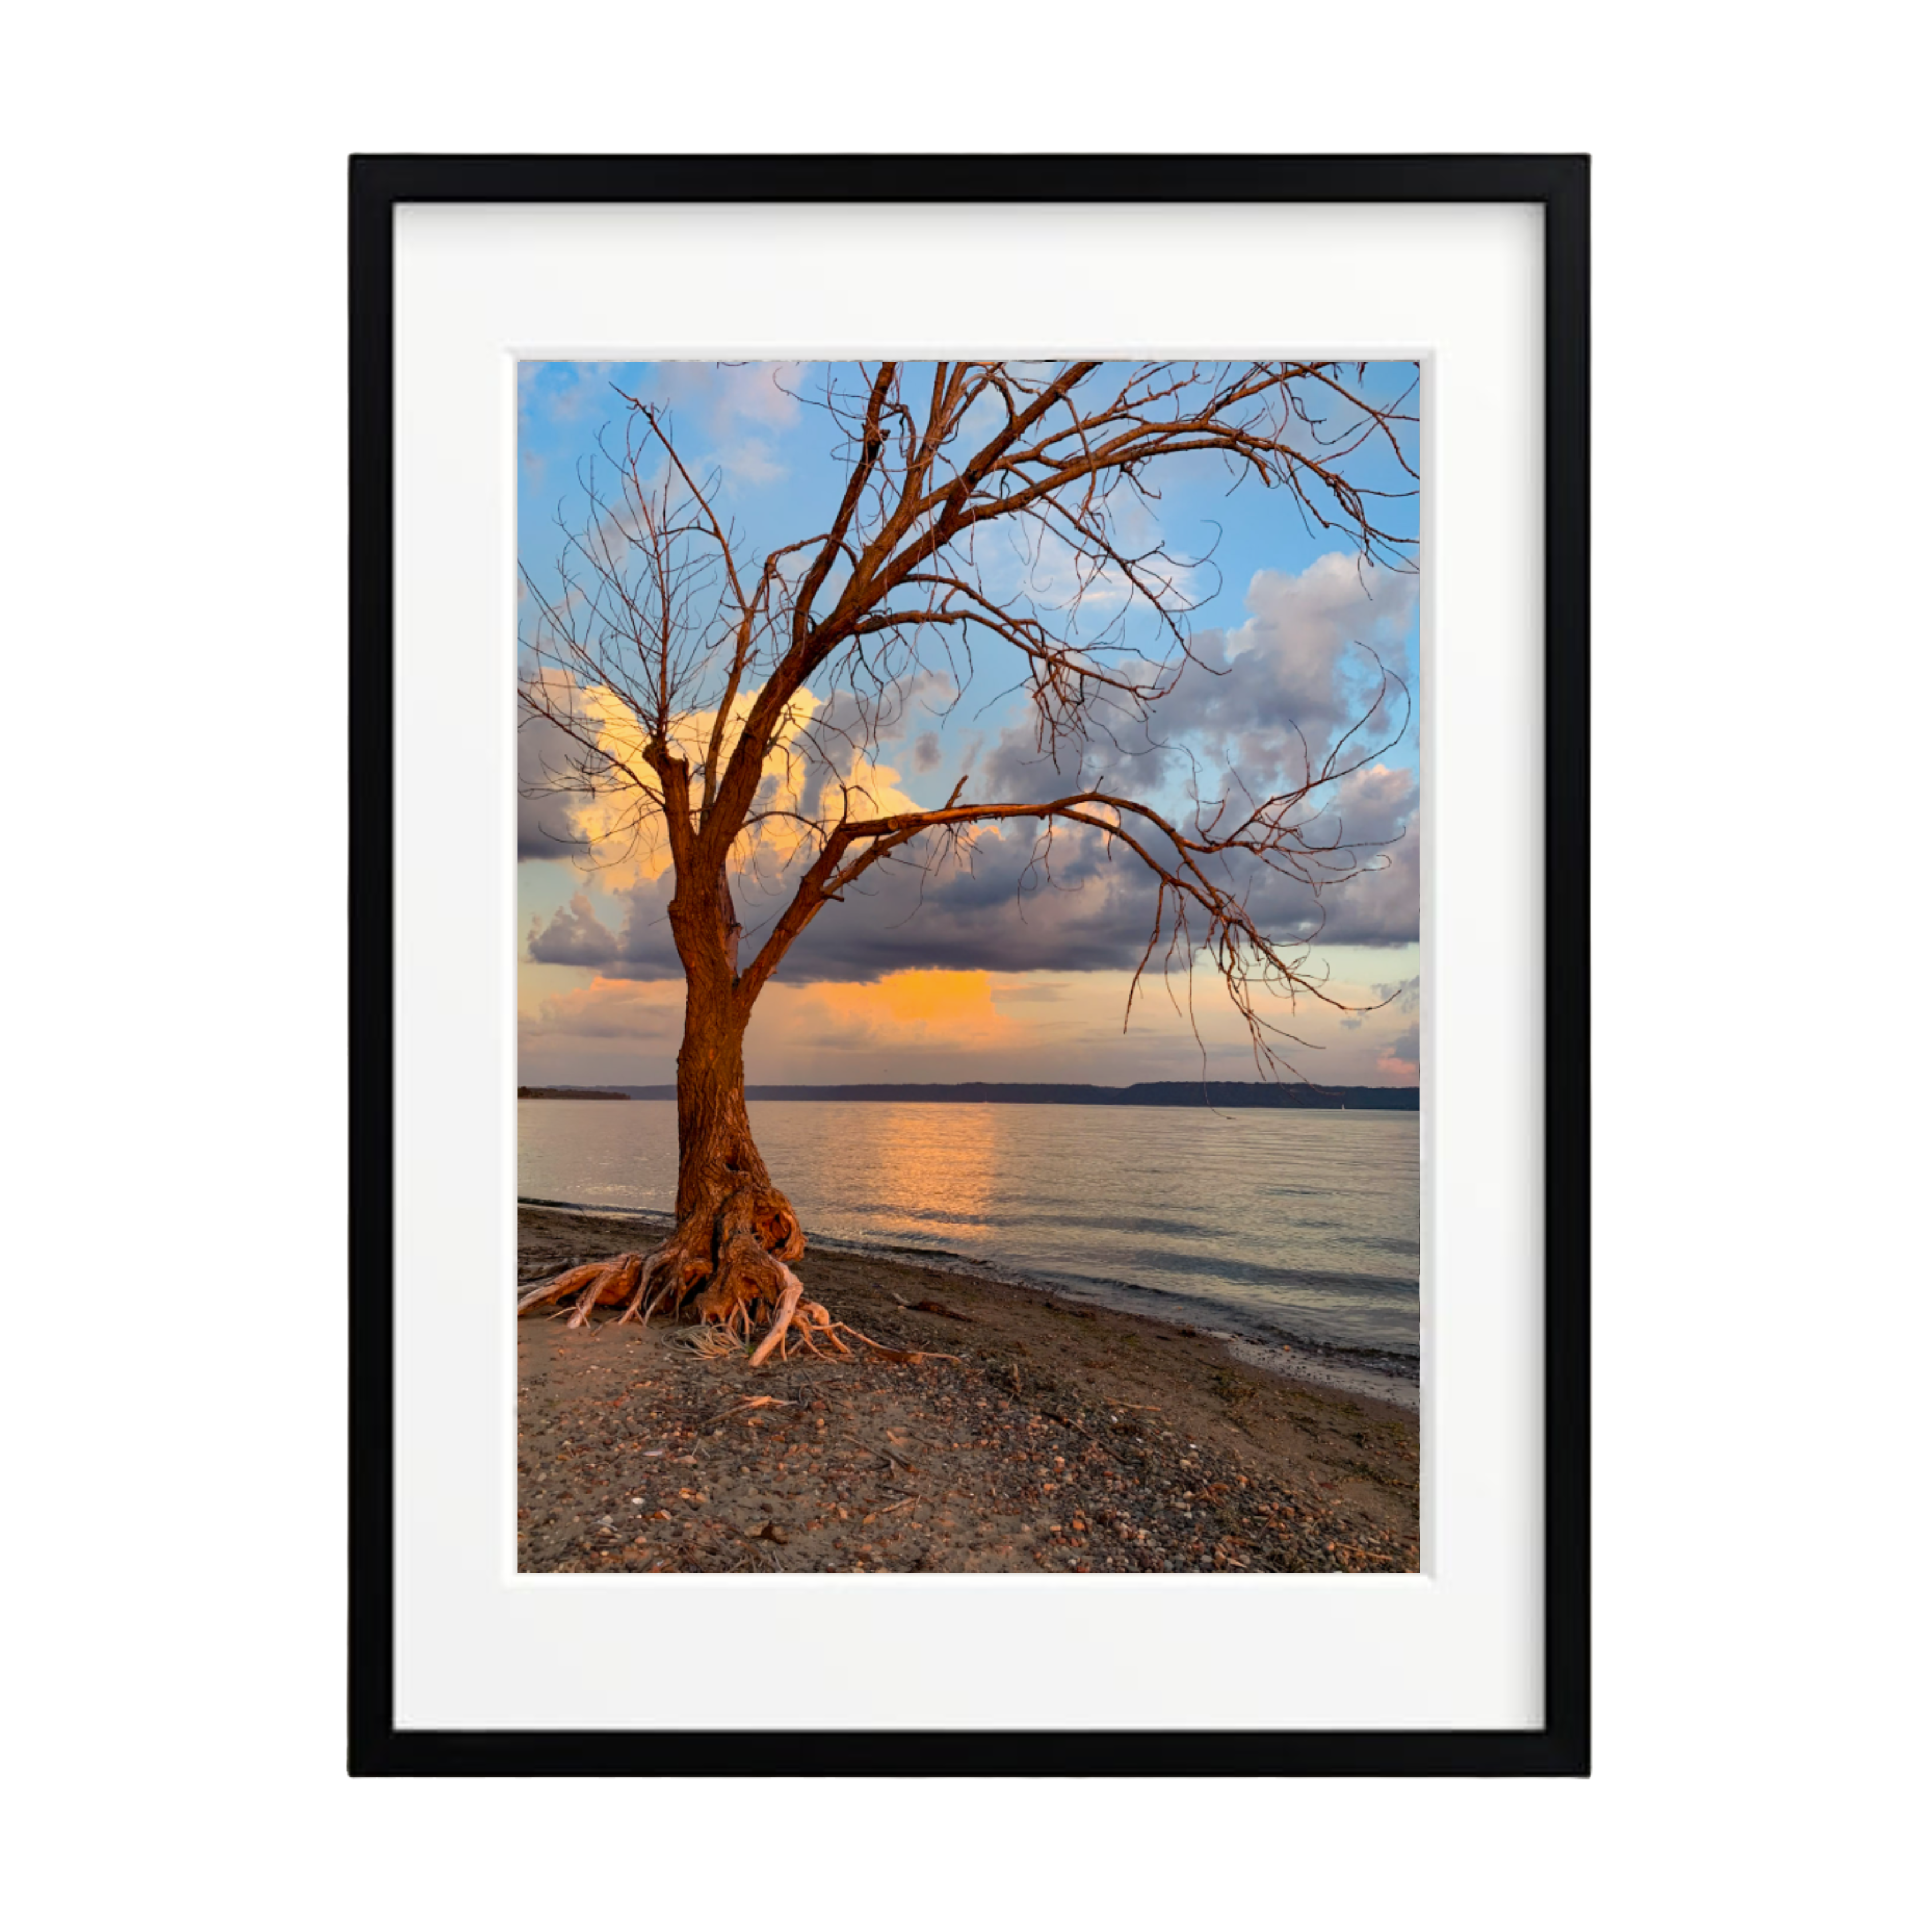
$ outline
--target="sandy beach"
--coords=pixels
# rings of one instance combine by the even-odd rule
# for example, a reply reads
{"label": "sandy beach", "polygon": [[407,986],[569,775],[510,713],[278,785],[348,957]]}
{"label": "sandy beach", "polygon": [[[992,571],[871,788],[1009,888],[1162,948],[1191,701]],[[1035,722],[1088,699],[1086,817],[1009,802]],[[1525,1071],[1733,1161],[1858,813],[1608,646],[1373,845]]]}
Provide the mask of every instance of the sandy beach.
{"label": "sandy beach", "polygon": [[[519,1567],[527,1570],[1411,1571],[1418,1568],[1418,1420],[1412,1408],[1310,1378],[1193,1328],[1055,1300],[1034,1289],[886,1257],[814,1250],[800,1266],[810,1293],[880,1343],[933,1354],[921,1364],[794,1358],[752,1370],[742,1353],[708,1358],[691,1346],[692,1328],[616,1326],[610,1310],[577,1331],[539,1313],[519,1322]],[[650,1244],[635,1220],[526,1207],[520,1210],[520,1273],[526,1282],[571,1263]]]}

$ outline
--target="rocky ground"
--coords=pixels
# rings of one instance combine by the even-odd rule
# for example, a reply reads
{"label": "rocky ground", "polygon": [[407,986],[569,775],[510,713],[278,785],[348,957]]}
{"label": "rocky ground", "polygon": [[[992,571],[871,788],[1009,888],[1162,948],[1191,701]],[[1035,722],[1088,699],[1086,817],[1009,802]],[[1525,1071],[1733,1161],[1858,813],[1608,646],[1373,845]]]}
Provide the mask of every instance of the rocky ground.
{"label": "rocky ground", "polygon": [[[1418,1567],[1418,1418],[1412,1411],[1256,1366],[1192,1328],[1050,1300],[1037,1292],[898,1261],[813,1250],[800,1267],[809,1294],[844,1322],[895,1349],[934,1352],[919,1364],[800,1358],[750,1369],[742,1351],[710,1358],[692,1346],[692,1328],[616,1326],[612,1310],[577,1331],[541,1313],[519,1322],[519,1567],[536,1570],[1415,1570]],[[634,1221],[526,1208],[520,1210],[522,1279],[651,1242]]]}

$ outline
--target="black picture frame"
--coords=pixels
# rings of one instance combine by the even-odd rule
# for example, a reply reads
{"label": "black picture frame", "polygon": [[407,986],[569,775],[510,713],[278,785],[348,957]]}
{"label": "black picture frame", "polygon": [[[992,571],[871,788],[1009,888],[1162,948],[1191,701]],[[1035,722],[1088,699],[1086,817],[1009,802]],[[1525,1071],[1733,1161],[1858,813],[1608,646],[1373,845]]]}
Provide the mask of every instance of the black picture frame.
{"label": "black picture frame", "polygon": [[[354,1775],[1588,1775],[1590,1748],[1588,727],[1589,728],[1589,161],[1582,156],[359,156],[350,163],[351,853],[349,1770]],[[392,214],[407,202],[810,202],[1538,203],[1544,212],[1545,1144],[1544,1725],[1534,1731],[799,1731],[678,1732],[399,1730],[393,1718]]]}

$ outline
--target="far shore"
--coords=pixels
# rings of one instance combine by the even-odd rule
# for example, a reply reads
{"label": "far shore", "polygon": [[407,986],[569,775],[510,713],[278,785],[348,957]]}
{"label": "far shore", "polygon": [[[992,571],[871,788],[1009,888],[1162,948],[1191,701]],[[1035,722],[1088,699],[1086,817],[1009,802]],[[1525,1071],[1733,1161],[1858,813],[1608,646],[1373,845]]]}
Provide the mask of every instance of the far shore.
{"label": "far shore", "polygon": [[[748,1084],[744,1090],[747,1101],[857,1103],[1177,1107],[1229,1110],[1418,1112],[1420,1093],[1416,1086],[1324,1086],[1305,1082],[1198,1080],[1142,1082],[1122,1087],[1060,1082],[866,1083],[831,1085]],[[560,1083],[518,1088],[519,1099],[622,1099],[662,1102],[676,1101],[678,1089],[670,1084],[580,1087]]]}
{"label": "far shore", "polygon": [[[922,1361],[889,1361],[858,1346],[851,1360],[794,1356],[752,1370],[742,1351],[708,1358],[691,1346],[692,1327],[618,1325],[608,1310],[584,1330],[538,1315],[519,1322],[519,1565],[526,1570],[1209,1570],[1238,1573],[1418,1570],[1419,1427],[1412,1379],[1382,1378],[1337,1352],[1270,1348],[1208,1332],[1203,1326],[1062,1298],[986,1271],[818,1244],[800,1265],[810,1294],[865,1336]],[[520,1207],[520,1278],[527,1284],[572,1264],[652,1243],[643,1217],[528,1204]]]}

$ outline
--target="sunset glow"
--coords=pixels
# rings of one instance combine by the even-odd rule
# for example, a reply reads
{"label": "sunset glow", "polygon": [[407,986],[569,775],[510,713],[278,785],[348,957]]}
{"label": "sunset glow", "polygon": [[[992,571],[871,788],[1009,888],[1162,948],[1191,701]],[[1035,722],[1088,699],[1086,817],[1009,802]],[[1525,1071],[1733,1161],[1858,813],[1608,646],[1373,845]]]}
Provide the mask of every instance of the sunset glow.
{"label": "sunset glow", "polygon": [[873,984],[826,984],[799,990],[797,1000],[820,1004],[835,1030],[861,1024],[878,1043],[914,1046],[938,1040],[956,1050],[1016,1044],[1023,1029],[994,1004],[992,975],[987,972],[935,970],[914,970],[892,975]]}

